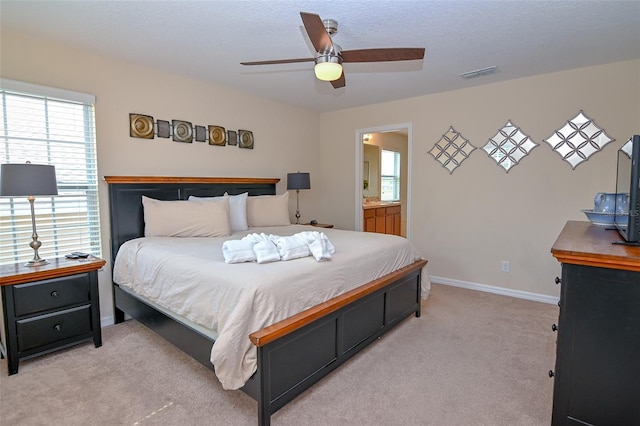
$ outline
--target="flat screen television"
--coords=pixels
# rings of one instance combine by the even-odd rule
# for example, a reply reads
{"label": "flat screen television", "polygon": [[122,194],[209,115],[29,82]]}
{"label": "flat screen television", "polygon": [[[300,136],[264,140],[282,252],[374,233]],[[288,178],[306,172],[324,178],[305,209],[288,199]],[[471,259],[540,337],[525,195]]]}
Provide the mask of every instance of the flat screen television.
{"label": "flat screen television", "polygon": [[614,221],[616,228],[623,238],[625,243],[640,244],[640,135],[633,135],[629,141],[618,151],[616,186],[616,193],[625,195],[616,197],[616,204]]}

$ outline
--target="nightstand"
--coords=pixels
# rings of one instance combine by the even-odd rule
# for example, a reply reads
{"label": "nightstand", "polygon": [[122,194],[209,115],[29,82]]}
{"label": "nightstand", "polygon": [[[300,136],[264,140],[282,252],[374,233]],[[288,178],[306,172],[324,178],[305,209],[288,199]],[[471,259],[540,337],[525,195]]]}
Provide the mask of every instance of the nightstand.
{"label": "nightstand", "polygon": [[309,223],[305,223],[302,225],[308,225],[316,227],[325,228],[332,228],[335,226],[332,224],[325,224],[319,223],[313,224]]}
{"label": "nightstand", "polygon": [[102,346],[97,271],[107,263],[101,259],[92,257],[88,260],[72,260],[64,258],[53,259],[49,264],[36,267],[27,267],[20,263],[9,265],[0,265],[0,281],[2,301],[2,355],[7,357],[9,375],[17,374],[19,361],[41,355],[92,339],[96,348]]}

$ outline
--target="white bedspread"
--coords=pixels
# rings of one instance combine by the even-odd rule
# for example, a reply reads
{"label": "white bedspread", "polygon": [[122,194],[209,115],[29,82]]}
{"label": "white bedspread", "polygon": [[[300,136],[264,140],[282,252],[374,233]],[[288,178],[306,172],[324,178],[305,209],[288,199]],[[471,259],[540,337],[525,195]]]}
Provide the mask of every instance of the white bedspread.
{"label": "white bedspread", "polygon": [[[250,233],[259,232],[284,236],[311,230],[308,226],[292,225],[285,227],[252,228],[244,232],[237,232],[228,237],[206,238],[137,238],[122,245],[116,258],[113,273],[114,282],[146,297],[168,309],[218,333],[210,355],[216,374],[225,389],[237,389],[243,386],[257,368],[257,351],[248,338],[249,334],[421,259],[413,245],[403,238],[395,236],[330,229],[323,230],[336,248],[330,261],[318,262],[312,257],[263,264],[251,263],[226,264],[222,252],[222,244],[227,240],[238,239]],[[429,278],[425,267],[422,278],[422,297],[427,298],[430,287]]]}

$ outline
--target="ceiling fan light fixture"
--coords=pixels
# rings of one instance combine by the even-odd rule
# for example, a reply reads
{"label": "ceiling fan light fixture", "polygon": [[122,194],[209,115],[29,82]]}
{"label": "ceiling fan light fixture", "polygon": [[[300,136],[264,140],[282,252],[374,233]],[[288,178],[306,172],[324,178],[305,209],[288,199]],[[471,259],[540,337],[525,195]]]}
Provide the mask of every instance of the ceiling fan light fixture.
{"label": "ceiling fan light fixture", "polygon": [[300,12],[305,31],[316,53],[315,57],[305,58],[270,60],[247,62],[241,62],[242,65],[266,65],[308,62],[315,61],[314,72],[318,80],[330,82],[334,89],[340,89],[346,86],[345,75],[341,63],[405,61],[424,60],[425,48],[384,48],[360,49],[343,51],[339,45],[333,42],[332,37],[338,32],[338,22],[332,19],[322,20],[319,15],[312,13]]}
{"label": "ceiling fan light fixture", "polygon": [[316,59],[316,64],[314,68],[315,75],[319,80],[326,81],[333,81],[339,79],[342,74],[342,66],[339,57],[326,55],[327,56],[321,56]]}

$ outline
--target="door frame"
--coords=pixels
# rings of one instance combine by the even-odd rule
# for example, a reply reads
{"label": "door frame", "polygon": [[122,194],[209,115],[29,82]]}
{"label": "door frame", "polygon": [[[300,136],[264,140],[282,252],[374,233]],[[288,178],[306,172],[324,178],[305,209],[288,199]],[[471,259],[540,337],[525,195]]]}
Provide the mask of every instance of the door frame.
{"label": "door frame", "polygon": [[392,132],[395,131],[407,131],[407,179],[406,222],[406,238],[410,240],[411,232],[412,178],[412,156],[413,150],[412,123],[400,123],[396,124],[357,129],[355,133],[355,189],[355,225],[354,229],[357,231],[363,231],[363,211],[362,207],[363,191],[362,183],[363,169],[363,138],[364,134]]}

